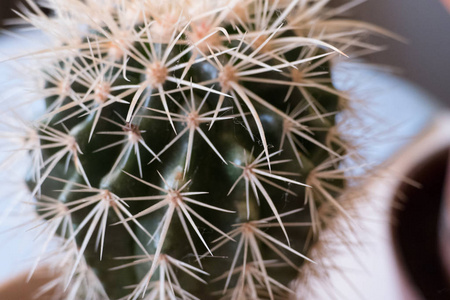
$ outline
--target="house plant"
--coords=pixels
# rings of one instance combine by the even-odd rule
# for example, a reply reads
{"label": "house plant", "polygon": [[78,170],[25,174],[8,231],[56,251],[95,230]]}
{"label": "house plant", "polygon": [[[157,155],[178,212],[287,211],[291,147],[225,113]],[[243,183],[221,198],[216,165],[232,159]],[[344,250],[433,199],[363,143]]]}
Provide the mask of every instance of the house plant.
{"label": "house plant", "polygon": [[[306,282],[314,274],[327,273],[320,262],[325,245],[321,233],[326,230],[333,231],[336,218],[351,220],[352,201],[344,191],[352,183],[346,163],[355,153],[350,140],[336,123],[336,113],[352,108],[346,95],[333,87],[329,73],[334,59],[359,51],[377,51],[377,47],[360,39],[368,33],[388,34],[381,29],[364,23],[335,17],[354,3],[335,8],[328,7],[328,1],[74,1],[44,1],[52,13],[49,18],[32,2],[21,14],[24,20],[52,35],[54,43],[49,49],[27,55],[38,60],[36,91],[45,102],[44,112],[33,121],[12,125],[20,134],[22,144],[18,146],[32,161],[27,183],[41,222],[38,227],[46,241],[57,240],[60,245],[55,252],[50,252],[54,269],[63,272],[45,287],[70,298],[166,298],[283,299],[294,294],[293,281],[301,271]],[[36,262],[47,261],[45,246]],[[15,116],[26,103],[20,103],[11,113]],[[17,156],[12,155],[4,167]]]}

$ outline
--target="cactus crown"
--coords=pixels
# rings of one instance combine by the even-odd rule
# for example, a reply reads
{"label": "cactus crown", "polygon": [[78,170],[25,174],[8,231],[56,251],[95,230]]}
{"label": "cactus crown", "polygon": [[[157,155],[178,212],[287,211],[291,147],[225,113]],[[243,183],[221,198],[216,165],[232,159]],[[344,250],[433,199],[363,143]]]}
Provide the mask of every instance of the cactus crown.
{"label": "cactus crown", "polygon": [[52,11],[48,17],[30,0],[21,15],[25,21],[49,34],[54,44],[48,49],[35,54],[40,60],[37,76],[41,82],[38,98],[45,99],[45,112],[25,128],[22,143],[33,163],[27,181],[47,239],[59,239],[58,253],[63,259],[56,268],[63,274],[46,288],[61,286],[67,298],[94,299],[285,299],[295,294],[294,279],[320,267],[320,256],[313,257],[313,249],[320,248],[322,230],[332,227],[336,216],[350,217],[341,203],[347,180],[342,160],[351,154],[350,147],[337,128],[335,117],[345,106],[346,95],[333,87],[330,74],[331,63],[349,50],[375,49],[358,38],[371,31],[383,32],[375,27],[336,17],[357,1],[338,8],[328,7],[328,0],[169,0],[45,0],[42,4]]}

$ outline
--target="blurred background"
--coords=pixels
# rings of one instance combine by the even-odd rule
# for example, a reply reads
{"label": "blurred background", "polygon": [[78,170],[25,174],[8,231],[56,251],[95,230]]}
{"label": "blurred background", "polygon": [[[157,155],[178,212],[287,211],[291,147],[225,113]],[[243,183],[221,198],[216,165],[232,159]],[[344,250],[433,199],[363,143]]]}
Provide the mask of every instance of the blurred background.
{"label": "blurred background", "polygon": [[441,102],[450,107],[450,51],[450,15],[439,0],[373,0],[369,0],[353,9],[353,13],[362,20],[376,24],[395,32],[408,40],[407,44],[389,40],[382,40],[388,47],[387,51],[371,56],[372,62],[398,67],[401,76],[424,88]]}

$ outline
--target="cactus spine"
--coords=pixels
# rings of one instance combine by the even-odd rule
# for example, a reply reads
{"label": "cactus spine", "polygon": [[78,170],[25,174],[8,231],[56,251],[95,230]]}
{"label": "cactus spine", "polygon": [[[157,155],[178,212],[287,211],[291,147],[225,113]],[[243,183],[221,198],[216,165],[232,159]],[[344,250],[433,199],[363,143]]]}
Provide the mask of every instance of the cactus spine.
{"label": "cactus spine", "polygon": [[323,231],[338,216],[345,218],[349,216],[339,202],[347,183],[341,160],[350,154],[349,147],[336,128],[336,116],[343,108],[344,94],[333,87],[330,72],[331,64],[348,50],[375,48],[359,40],[360,35],[376,29],[363,23],[334,17],[349,6],[330,8],[327,0],[199,0],[195,1],[117,0],[46,0],[43,5],[52,11],[50,18],[31,2],[21,15],[26,22],[50,34],[54,42],[52,48],[33,55],[40,58],[39,77],[42,82],[40,93],[46,104],[45,112],[27,127],[26,146],[33,163],[27,182],[49,240],[54,237],[61,244],[58,253],[63,259],[62,275],[51,286],[62,285],[68,299],[286,299],[294,294],[292,283],[305,264],[317,264],[308,256]]}

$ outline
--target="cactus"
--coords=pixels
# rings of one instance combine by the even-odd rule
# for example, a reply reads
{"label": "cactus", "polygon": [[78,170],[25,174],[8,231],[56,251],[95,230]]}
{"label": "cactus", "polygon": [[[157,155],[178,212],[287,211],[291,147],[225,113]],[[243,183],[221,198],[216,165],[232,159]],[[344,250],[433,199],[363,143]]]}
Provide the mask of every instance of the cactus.
{"label": "cactus", "polygon": [[[286,299],[295,295],[294,280],[308,268],[321,268],[320,263],[311,256],[324,230],[333,225],[335,217],[350,218],[341,201],[348,182],[342,160],[353,154],[351,146],[337,126],[336,116],[347,108],[348,97],[333,86],[330,71],[334,60],[356,50],[377,49],[359,38],[370,32],[386,33],[374,26],[337,17],[356,1],[337,8],[328,7],[328,0],[169,0],[45,0],[42,5],[52,11],[48,17],[30,0],[20,14],[26,22],[50,35],[53,43],[49,49],[30,54],[40,62],[35,75],[40,80],[39,99],[45,99],[45,112],[32,122],[24,123],[23,146],[32,162],[27,182],[47,242],[55,238],[61,246],[50,256],[63,258],[57,263],[60,276],[45,289],[59,287],[71,299]],[[45,245],[35,267],[49,250]]]}

